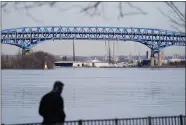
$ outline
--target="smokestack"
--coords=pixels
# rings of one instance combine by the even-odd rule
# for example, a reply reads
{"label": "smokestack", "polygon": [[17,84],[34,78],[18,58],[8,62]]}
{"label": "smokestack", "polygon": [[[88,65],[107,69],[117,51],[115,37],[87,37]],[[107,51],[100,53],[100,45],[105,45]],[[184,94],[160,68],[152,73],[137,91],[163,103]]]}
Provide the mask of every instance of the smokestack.
{"label": "smokestack", "polygon": [[73,42],[73,61],[75,61],[75,50],[74,39]]}
{"label": "smokestack", "polygon": [[105,43],[105,63],[107,60],[107,51],[106,40]]}
{"label": "smokestack", "polygon": [[115,42],[113,42],[113,61],[115,60],[115,56],[114,58],[115,54]]}
{"label": "smokestack", "polygon": [[110,45],[110,41],[108,41],[109,54],[109,63],[111,63],[111,54]]}
{"label": "smokestack", "polygon": [[148,59],[148,51],[146,51],[146,59]]}

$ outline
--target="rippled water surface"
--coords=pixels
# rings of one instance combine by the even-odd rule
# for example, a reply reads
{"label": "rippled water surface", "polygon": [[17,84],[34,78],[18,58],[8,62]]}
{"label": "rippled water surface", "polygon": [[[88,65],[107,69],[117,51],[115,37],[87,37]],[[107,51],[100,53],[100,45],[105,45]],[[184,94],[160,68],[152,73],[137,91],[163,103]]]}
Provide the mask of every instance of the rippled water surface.
{"label": "rippled water surface", "polygon": [[182,114],[185,115],[185,69],[146,69],[124,68],[120,69],[118,68],[114,69],[98,68],[58,68],[60,69],[48,70],[2,70],[2,117],[3,123],[20,123],[41,122],[42,120],[38,113],[38,109],[40,100],[43,95],[51,90],[55,80],[62,80],[65,84],[64,92],[62,95],[65,102],[65,111],[67,116],[67,120],[92,119],[115,118],[133,117],[173,115],[178,115]]}

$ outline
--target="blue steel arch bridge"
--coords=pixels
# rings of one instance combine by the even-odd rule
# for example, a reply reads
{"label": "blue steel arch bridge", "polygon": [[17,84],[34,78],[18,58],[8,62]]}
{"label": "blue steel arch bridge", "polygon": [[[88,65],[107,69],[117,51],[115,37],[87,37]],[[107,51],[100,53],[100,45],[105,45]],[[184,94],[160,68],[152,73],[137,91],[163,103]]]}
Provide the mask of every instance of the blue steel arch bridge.
{"label": "blue steel arch bridge", "polygon": [[38,44],[48,40],[98,40],[119,41],[133,41],[138,42],[145,45],[151,49],[153,51],[159,51],[164,48],[170,46],[185,46],[186,44],[185,34],[180,32],[173,31],[160,29],[146,28],[121,27],[100,27],[94,26],[96,27],[74,26],[44,26],[42,27],[25,27],[19,28],[5,29],[1,30],[1,43],[4,44],[8,44],[17,46],[25,50],[30,50]]}

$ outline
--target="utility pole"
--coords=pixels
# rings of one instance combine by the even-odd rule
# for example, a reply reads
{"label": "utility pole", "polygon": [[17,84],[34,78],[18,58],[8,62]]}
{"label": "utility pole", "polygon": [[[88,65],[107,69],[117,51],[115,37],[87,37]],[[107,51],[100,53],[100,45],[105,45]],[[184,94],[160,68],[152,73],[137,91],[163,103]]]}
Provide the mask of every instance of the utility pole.
{"label": "utility pole", "polygon": [[74,39],[73,40],[73,61],[75,61],[75,50]]}
{"label": "utility pole", "polygon": [[111,58],[110,45],[110,41],[108,41],[109,53],[109,63],[111,63]]}
{"label": "utility pole", "polygon": [[107,62],[107,51],[106,40],[105,43],[105,62]]}
{"label": "utility pole", "polygon": [[113,63],[115,60],[115,42],[113,42]]}

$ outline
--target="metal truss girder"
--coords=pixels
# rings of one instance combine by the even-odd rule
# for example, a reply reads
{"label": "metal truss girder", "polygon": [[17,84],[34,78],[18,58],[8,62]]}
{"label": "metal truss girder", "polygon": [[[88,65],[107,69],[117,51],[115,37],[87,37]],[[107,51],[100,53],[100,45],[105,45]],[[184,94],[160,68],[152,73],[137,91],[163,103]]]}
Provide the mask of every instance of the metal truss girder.
{"label": "metal truss girder", "polygon": [[23,48],[30,49],[40,43],[47,40],[74,40],[72,39],[79,40],[105,40],[114,41],[118,40],[123,41],[134,41],[139,42],[145,45],[146,45],[152,49],[158,49],[173,45],[180,46],[184,46],[186,45],[185,34],[178,32],[166,30],[158,29],[143,28],[123,27],[96,27],[68,26],[50,26],[46,27],[26,27],[10,29],[6,29],[1,31],[1,43],[4,44],[9,44],[18,46]]}

